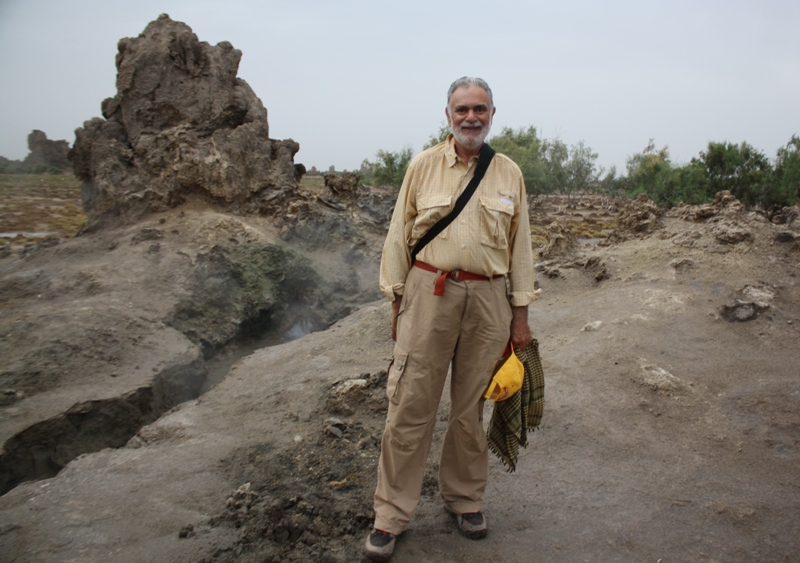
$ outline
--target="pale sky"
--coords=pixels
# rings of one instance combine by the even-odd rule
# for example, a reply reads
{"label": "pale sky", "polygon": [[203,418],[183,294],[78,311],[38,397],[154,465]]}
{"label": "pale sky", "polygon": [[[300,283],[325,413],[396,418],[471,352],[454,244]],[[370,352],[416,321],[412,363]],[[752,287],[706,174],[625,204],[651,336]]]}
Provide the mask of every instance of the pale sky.
{"label": "pale sky", "polygon": [[599,155],[598,164],[624,171],[625,159],[644,148],[651,137],[658,148],[668,144],[673,161],[685,163],[713,141],[748,142],[771,157],[800,130],[800,3],[796,0],[713,0],[673,1],[403,0],[161,0],[0,0],[0,155],[17,160],[27,156],[27,136],[34,128],[74,144],[74,129],[100,113],[102,99],[115,95],[117,40],[137,36],[162,12],[189,25],[200,39],[213,45],[226,39],[243,52],[239,72],[268,109],[271,138],[297,140],[301,148],[295,159],[308,167],[354,169],[380,149],[397,151],[409,144],[416,153],[443,122],[448,84],[462,75],[481,76],[492,86],[497,111],[492,128],[535,126],[543,138],[558,138],[570,145],[582,140]]}

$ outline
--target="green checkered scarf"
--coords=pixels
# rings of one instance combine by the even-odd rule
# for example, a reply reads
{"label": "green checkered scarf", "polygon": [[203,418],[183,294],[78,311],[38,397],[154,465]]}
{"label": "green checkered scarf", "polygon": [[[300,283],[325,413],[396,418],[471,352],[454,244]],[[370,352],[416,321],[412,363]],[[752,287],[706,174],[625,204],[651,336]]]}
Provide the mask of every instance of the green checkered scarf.
{"label": "green checkered scarf", "polygon": [[488,444],[490,449],[511,472],[515,471],[520,446],[527,447],[527,431],[532,431],[539,426],[544,411],[544,376],[538,349],[538,341],[534,338],[525,350],[515,351],[524,368],[524,378],[521,390],[508,399],[495,403],[488,431]]}

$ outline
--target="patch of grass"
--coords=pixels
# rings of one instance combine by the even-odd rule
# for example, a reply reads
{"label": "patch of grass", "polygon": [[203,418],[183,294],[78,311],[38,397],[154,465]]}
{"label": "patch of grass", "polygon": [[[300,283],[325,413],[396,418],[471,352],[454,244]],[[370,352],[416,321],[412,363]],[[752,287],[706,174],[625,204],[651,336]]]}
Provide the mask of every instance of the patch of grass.
{"label": "patch of grass", "polygon": [[0,174],[0,233],[3,239],[16,243],[56,238],[69,238],[75,235],[86,220],[86,216],[82,208],[80,198],[80,181],[71,174],[52,175],[48,174]]}
{"label": "patch of grass", "polygon": [[312,176],[304,175],[300,182],[300,187],[308,189],[320,189],[325,187],[324,179],[321,175],[317,176]]}
{"label": "patch of grass", "polygon": [[602,222],[590,220],[589,221],[577,222],[570,222],[570,230],[579,238],[589,239],[598,238],[606,238],[609,232],[617,228],[616,221],[602,221]]}
{"label": "patch of grass", "polygon": [[[589,218],[585,218],[582,220],[568,220],[567,224],[570,230],[580,239],[605,239],[611,231],[617,228],[617,224],[615,220],[600,221]],[[531,225],[531,239],[534,247],[545,245],[547,242],[546,225],[536,222]]]}
{"label": "patch of grass", "polygon": [[545,245],[547,243],[546,228],[545,226],[537,224],[531,224],[531,238],[533,246],[536,247]]}

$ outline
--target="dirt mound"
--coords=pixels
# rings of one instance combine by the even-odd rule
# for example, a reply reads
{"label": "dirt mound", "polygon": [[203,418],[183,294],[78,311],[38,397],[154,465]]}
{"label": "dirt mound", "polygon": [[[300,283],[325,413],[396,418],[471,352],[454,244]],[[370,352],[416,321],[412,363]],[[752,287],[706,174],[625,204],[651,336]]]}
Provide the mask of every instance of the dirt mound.
{"label": "dirt mound", "polygon": [[186,24],[173,21],[165,14],[148,25],[139,37],[119,40],[117,60],[117,95],[102,103],[103,118],[92,118],[76,131],[76,141],[70,155],[76,175],[83,181],[83,204],[92,227],[113,216],[134,217],[146,213],[175,207],[194,195],[219,206],[251,212],[264,212],[275,204],[278,197],[295,191],[298,173],[292,160],[300,146],[292,140],[270,140],[266,109],[247,83],[236,77],[242,53],[225,40],[213,47],[199,39]]}
{"label": "dirt mound", "polygon": [[567,256],[573,253],[578,249],[579,245],[577,237],[569,227],[566,218],[559,217],[546,227],[547,244],[538,252],[540,256],[547,259],[563,256]]}
{"label": "dirt mound", "polygon": [[660,225],[660,219],[663,214],[663,210],[650,200],[646,194],[641,194],[634,200],[628,201],[623,204],[617,215],[618,231],[622,236],[631,235],[639,235],[653,233]]}
{"label": "dirt mound", "polygon": [[743,204],[729,191],[725,190],[717,193],[712,203],[693,206],[682,203],[667,212],[667,216],[680,218],[685,220],[697,222],[703,222],[716,217],[723,217],[732,218],[741,217],[745,211]]}
{"label": "dirt mound", "polygon": [[318,417],[313,437],[303,439],[299,434],[292,444],[282,450],[257,446],[238,451],[225,462],[235,482],[245,482],[225,501],[225,511],[209,520],[209,526],[234,526],[237,538],[223,550],[216,550],[211,554],[219,561],[235,561],[246,551],[248,559],[264,561],[304,560],[309,561],[351,561],[358,557],[359,549],[354,537],[366,532],[373,522],[372,500],[375,484],[375,470],[387,404],[385,390],[386,370],[338,381],[330,387],[324,404],[314,410]]}

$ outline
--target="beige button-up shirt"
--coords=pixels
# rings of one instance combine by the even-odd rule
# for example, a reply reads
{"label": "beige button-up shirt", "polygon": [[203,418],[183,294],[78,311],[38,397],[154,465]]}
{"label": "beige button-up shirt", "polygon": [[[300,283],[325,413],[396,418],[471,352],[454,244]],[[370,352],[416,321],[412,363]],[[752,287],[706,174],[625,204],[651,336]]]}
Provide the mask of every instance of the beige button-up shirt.
{"label": "beige button-up shirt", "polygon": [[[417,255],[417,259],[444,271],[463,270],[486,276],[507,275],[510,282],[509,300],[512,306],[525,306],[538,298],[541,290],[535,290],[532,247],[526,195],[522,173],[514,162],[502,154],[496,154],[479,186],[459,216]],[[457,157],[451,134],[447,140],[417,155],[410,164],[400,190],[383,250],[380,272],[380,288],[390,300],[402,294],[411,263],[410,252],[424,234],[440,219],[448,214],[472,177],[477,164],[477,156],[465,163]]]}

